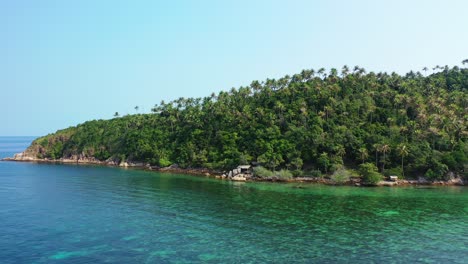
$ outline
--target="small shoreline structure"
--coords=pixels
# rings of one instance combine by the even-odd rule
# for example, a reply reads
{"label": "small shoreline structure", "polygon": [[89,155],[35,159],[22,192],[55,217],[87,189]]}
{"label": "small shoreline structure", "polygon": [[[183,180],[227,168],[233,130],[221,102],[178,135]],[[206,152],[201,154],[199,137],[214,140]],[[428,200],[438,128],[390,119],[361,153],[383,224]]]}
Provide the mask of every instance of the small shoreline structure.
{"label": "small shoreline structure", "polygon": [[[120,162],[110,159],[103,161],[97,159],[93,157],[88,157],[81,155],[71,156],[70,158],[50,159],[43,159],[29,156],[26,152],[16,153],[13,157],[7,157],[0,160],[1,161],[26,162],[39,163],[71,164],[82,165],[95,165],[125,168],[132,168],[167,173],[178,173],[191,175],[211,177],[222,180],[226,180],[242,182],[279,182],[314,183],[328,185],[359,186],[370,186],[363,183],[361,179],[357,177],[352,177],[346,182],[338,184],[331,179],[323,177],[297,177],[286,179],[273,176],[271,177],[259,177],[254,174],[254,166],[250,165],[240,165],[234,169],[227,171],[218,171],[205,168],[182,168],[175,164],[165,167],[151,166],[149,163],[124,161]],[[416,180],[412,180],[400,179],[396,176],[390,176],[373,186],[384,186],[389,187],[419,185],[446,186],[466,186],[468,183],[461,178],[450,175],[449,180],[429,181],[427,179],[420,177]]]}

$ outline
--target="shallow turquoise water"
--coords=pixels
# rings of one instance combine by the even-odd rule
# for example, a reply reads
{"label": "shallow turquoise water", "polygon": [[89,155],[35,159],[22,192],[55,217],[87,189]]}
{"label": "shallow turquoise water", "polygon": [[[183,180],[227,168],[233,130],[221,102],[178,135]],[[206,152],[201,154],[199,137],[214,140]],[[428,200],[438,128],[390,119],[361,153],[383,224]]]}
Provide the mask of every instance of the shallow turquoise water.
{"label": "shallow turquoise water", "polygon": [[[468,225],[468,192],[466,187],[416,188],[371,188],[337,187],[297,184],[236,183],[208,178],[101,167],[0,162],[0,263],[199,263],[256,263],[260,262],[295,263],[425,263],[467,263]],[[12,152],[1,150],[4,139],[0,138],[0,157]]]}

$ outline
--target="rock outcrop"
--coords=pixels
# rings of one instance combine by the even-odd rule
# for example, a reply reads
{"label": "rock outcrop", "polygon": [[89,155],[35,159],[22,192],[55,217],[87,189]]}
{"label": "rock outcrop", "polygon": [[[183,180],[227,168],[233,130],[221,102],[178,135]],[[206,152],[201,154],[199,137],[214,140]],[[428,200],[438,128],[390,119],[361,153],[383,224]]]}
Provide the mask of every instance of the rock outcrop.
{"label": "rock outcrop", "polygon": [[88,157],[84,155],[73,155],[67,158],[52,159],[44,158],[39,158],[30,154],[31,152],[24,151],[16,154],[12,157],[1,159],[7,161],[13,161],[36,162],[54,163],[77,164],[91,164],[111,166],[130,167],[150,167],[150,165],[141,162],[119,161],[114,159],[110,159],[103,161],[99,160],[94,157]]}
{"label": "rock outcrop", "polygon": [[223,174],[220,178],[227,179],[234,181],[245,181],[249,180],[253,178],[252,167],[249,165],[240,165],[240,166]]}
{"label": "rock outcrop", "polygon": [[[152,166],[148,163],[138,162],[133,162],[126,160],[121,161],[116,159],[111,158],[104,161],[99,160],[94,157],[88,157],[85,155],[72,155],[67,158],[54,159],[40,158],[36,157],[40,154],[40,149],[31,149],[31,147],[23,152],[16,154],[12,157],[1,159],[5,161],[34,162],[43,163],[85,164],[91,164],[109,166],[113,166],[125,168],[130,167],[166,172],[180,173],[196,175],[211,176],[220,179],[226,179],[234,181],[277,181],[277,179],[261,179],[254,177],[251,165],[242,165],[232,170],[223,173],[210,170],[203,168],[181,168],[176,164],[163,168]],[[420,177],[416,180],[393,179],[390,181],[382,181],[377,184],[379,186],[394,186],[417,185],[458,185],[463,186],[468,183],[459,175],[451,173],[447,174],[448,180],[440,181],[428,181],[427,179]],[[299,182],[306,182],[326,184],[334,184],[332,180],[322,177],[296,177],[290,181]],[[349,180],[349,185],[361,186],[360,178]]]}

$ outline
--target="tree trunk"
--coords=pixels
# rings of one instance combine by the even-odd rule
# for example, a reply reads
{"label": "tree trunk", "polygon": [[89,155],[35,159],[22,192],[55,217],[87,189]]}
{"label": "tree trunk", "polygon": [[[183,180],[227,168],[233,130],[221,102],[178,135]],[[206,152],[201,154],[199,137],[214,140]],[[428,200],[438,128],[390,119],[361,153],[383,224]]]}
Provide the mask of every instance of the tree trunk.
{"label": "tree trunk", "polygon": [[402,155],[402,165],[401,163],[402,171],[402,175],[404,178],[404,158]]}
{"label": "tree trunk", "polygon": [[382,173],[383,173],[385,169],[386,158],[385,151],[383,154],[383,158]]}
{"label": "tree trunk", "polygon": [[375,156],[376,166],[378,169],[378,152],[376,149]]}

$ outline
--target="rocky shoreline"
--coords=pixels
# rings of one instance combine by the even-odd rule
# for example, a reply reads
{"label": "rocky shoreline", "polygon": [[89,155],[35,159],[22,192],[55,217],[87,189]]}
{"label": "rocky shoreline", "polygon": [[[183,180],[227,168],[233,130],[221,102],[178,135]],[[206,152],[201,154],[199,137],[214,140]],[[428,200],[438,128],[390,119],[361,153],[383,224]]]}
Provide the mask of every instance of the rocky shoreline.
{"label": "rocky shoreline", "polygon": [[[42,159],[24,155],[24,153],[19,153],[11,157],[1,159],[1,161],[27,162],[40,163],[70,164],[85,165],[95,165],[115,167],[141,169],[151,171],[186,174],[191,175],[213,177],[217,179],[236,181],[279,182],[315,183],[319,184],[330,185],[359,186],[367,186],[362,184],[359,178],[351,178],[349,182],[338,184],[327,178],[321,177],[297,177],[289,179],[283,179],[276,177],[263,178],[255,177],[250,173],[241,173],[241,166],[231,171],[225,172],[212,170],[205,168],[182,168],[176,165],[162,168],[141,162],[117,162],[114,160],[101,161],[93,157],[73,156],[69,158],[51,159]],[[416,180],[404,180],[400,179],[395,181],[381,181],[376,186],[387,186],[391,187],[400,186],[420,185],[429,186],[466,186],[468,182],[460,178],[451,177],[451,179],[446,181],[429,181],[423,178]]]}

